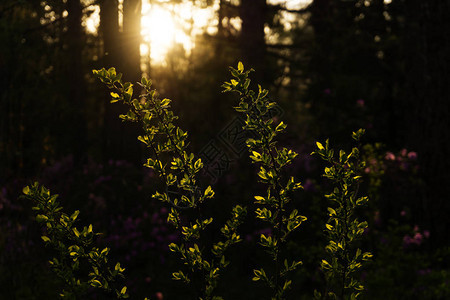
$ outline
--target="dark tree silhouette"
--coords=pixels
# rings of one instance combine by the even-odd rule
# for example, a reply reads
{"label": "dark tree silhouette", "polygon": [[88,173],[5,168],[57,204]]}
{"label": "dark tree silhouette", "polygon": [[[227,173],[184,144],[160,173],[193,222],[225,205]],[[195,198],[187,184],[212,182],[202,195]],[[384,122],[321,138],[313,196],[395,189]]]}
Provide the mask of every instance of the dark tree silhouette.
{"label": "dark tree silhouette", "polygon": [[450,77],[450,34],[450,0],[441,1],[411,1],[404,6],[406,14],[406,34],[403,48],[406,54],[405,65],[405,76],[404,97],[402,103],[406,113],[402,127],[408,145],[419,152],[420,164],[427,189],[420,209],[417,213],[423,221],[427,220],[432,224],[435,235],[432,240],[438,245],[448,244],[450,237],[450,220],[448,216],[450,205],[448,198],[450,194],[449,176],[450,162],[450,104],[449,97]]}
{"label": "dark tree silhouette", "polygon": [[68,116],[68,121],[71,126],[66,126],[72,139],[72,147],[75,160],[79,161],[82,157],[86,155],[87,135],[85,113],[86,84],[84,80],[84,69],[83,50],[85,39],[84,31],[81,24],[83,14],[81,0],[67,0],[67,10],[68,14],[67,21],[67,61],[65,76],[68,83],[67,95],[71,112]]}
{"label": "dark tree silhouette", "polygon": [[240,17],[242,21],[242,26],[240,36],[240,44],[242,51],[242,59],[245,64],[253,68],[257,71],[255,80],[259,82],[264,78],[265,62],[265,51],[266,49],[264,28],[266,23],[267,9],[267,5],[266,0],[242,0],[240,7]]}

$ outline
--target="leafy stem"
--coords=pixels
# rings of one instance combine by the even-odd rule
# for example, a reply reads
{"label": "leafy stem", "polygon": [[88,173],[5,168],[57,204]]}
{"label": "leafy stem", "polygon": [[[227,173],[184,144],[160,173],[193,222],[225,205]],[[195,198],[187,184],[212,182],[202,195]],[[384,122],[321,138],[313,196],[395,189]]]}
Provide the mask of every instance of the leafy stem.
{"label": "leafy stem", "polygon": [[[93,233],[92,224],[82,230],[78,230],[74,225],[80,211],[76,211],[70,216],[64,213],[62,208],[57,201],[58,195],[51,195],[49,190],[37,183],[33,183],[32,185],[24,187],[23,192],[24,196],[36,203],[32,210],[36,211],[36,221],[46,226],[47,234],[41,237],[45,244],[50,246],[56,250],[59,258],[54,258],[49,262],[54,272],[62,279],[69,291],[64,289],[60,295],[71,299],[81,297],[87,293],[90,287],[101,289],[109,293],[115,291],[116,297],[120,299],[129,297],[126,292],[127,288],[123,287],[120,291],[116,289],[112,288],[117,277],[123,277],[124,268],[120,268],[120,263],[116,264],[114,270],[111,270],[107,264],[107,257],[109,252],[109,248],[105,248],[101,250],[93,246],[93,237],[99,234]],[[88,275],[80,273],[80,262],[86,263],[90,266],[91,270]]]}
{"label": "leafy stem", "polygon": [[[328,240],[328,245],[324,248],[330,257],[321,261],[321,268],[326,275],[327,285],[326,293],[315,292],[315,299],[324,299],[328,297],[345,300],[348,294],[351,299],[357,299],[364,287],[354,274],[362,267],[362,263],[369,260],[373,255],[369,252],[362,253],[361,249],[356,247],[356,243],[362,236],[367,227],[367,221],[360,222],[355,215],[358,208],[363,206],[369,201],[367,196],[358,197],[360,183],[362,179],[361,173],[365,166],[360,157],[359,147],[354,147],[348,155],[344,150],[339,150],[339,155],[335,157],[333,148],[331,150],[328,139],[325,144],[317,142],[317,150],[313,152],[329,164],[324,170],[324,176],[332,182],[334,187],[332,192],[325,196],[334,204],[328,207],[329,218],[325,230]],[[352,134],[353,140],[359,142],[365,130],[360,129]]]}
{"label": "leafy stem", "polygon": [[[182,260],[188,267],[189,275],[180,270],[172,274],[174,279],[190,283],[192,277],[196,278],[193,286],[200,286],[194,290],[200,299],[219,299],[213,295],[221,273],[228,263],[225,259],[224,252],[231,245],[242,240],[237,233],[237,228],[243,220],[246,210],[238,205],[233,209],[232,216],[222,228],[224,240],[213,244],[211,251],[214,257],[210,260],[205,259],[206,248],[201,245],[202,241],[201,237],[207,226],[213,222],[213,218],[204,218],[201,207],[205,200],[213,198],[215,193],[210,185],[205,189],[200,188],[197,177],[203,166],[201,159],[196,159],[194,154],[186,151],[188,145],[187,140],[188,134],[173,123],[177,118],[170,109],[171,100],[158,98],[156,91],[151,89],[151,81],[143,78],[139,84],[146,92],[140,95],[140,100],[133,99],[133,84],[121,82],[121,74],[117,74],[114,68],[109,69],[93,70],[94,74],[114,92],[111,92],[112,102],[121,101],[131,107],[127,114],[119,117],[125,121],[141,122],[145,133],[137,138],[148,147],[152,149],[153,157],[149,157],[144,165],[154,170],[163,181],[165,185],[165,193],[156,192],[152,197],[171,205],[168,221],[176,228],[182,237],[182,242],[179,244],[173,243],[168,246],[170,250],[179,254]],[[190,217],[181,215],[188,210],[193,210],[195,217]]]}
{"label": "leafy stem", "polygon": [[274,273],[269,277],[263,268],[254,270],[254,281],[262,281],[273,290],[273,299],[284,299],[285,295],[291,284],[291,280],[286,278],[287,273],[296,269],[302,262],[298,261],[289,262],[284,259],[284,270],[280,261],[283,254],[282,248],[291,232],[298,228],[301,223],[306,220],[306,217],[299,215],[296,209],[287,212],[286,205],[291,202],[288,193],[301,188],[301,184],[295,182],[294,178],[284,179],[281,173],[282,169],[289,164],[298,154],[287,148],[276,148],[276,138],[287,126],[281,121],[275,126],[270,116],[271,110],[278,104],[269,100],[267,91],[259,87],[257,92],[249,89],[250,81],[248,75],[252,70],[244,71],[243,63],[239,63],[237,69],[229,68],[233,79],[223,84],[224,92],[236,92],[240,97],[239,105],[234,109],[246,118],[244,129],[255,133],[255,138],[246,140],[252,162],[260,164],[258,175],[260,181],[267,185],[267,194],[263,196],[255,196],[255,202],[258,206],[255,212],[257,218],[269,223],[274,230],[274,237],[260,234],[260,244],[271,256],[274,262]]}

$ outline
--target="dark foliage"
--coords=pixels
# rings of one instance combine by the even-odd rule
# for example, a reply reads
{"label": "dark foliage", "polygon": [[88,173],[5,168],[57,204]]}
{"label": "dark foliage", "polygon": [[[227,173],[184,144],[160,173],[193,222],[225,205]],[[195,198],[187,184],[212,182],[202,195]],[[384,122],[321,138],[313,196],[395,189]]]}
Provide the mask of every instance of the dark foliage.
{"label": "dark foliage", "polygon": [[[68,211],[79,209],[83,224],[93,224],[97,231],[105,233],[97,241],[99,248],[110,246],[111,260],[124,262],[128,290],[132,298],[183,299],[184,287],[168,280],[179,264],[166,246],[178,238],[166,222],[168,211],[150,198],[157,186],[155,174],[141,168],[145,153],[136,140],[140,129],[136,126],[124,126],[118,116],[125,106],[110,105],[104,89],[95,82],[90,70],[114,66],[124,72],[126,81],[136,81],[146,72],[163,96],[174,100],[173,108],[191,137],[190,150],[200,154],[212,143],[221,146],[229,161],[219,171],[205,176],[216,192],[212,213],[225,221],[233,203],[240,202],[250,206],[255,192],[264,190],[256,181],[256,171],[244,155],[237,155],[219,139],[234,122],[231,95],[220,93],[220,84],[228,78],[227,66],[236,65],[239,60],[256,69],[255,75],[279,102],[283,119],[290,126],[279,142],[300,153],[288,170],[303,180],[304,189],[292,202],[309,220],[287,246],[289,258],[301,257],[304,265],[295,272],[295,285],[287,295],[288,299],[310,299],[323,280],[323,274],[316,268],[327,242],[323,226],[327,219],[327,203],[321,196],[329,188],[321,176],[323,164],[308,155],[313,151],[314,141],[328,138],[339,148],[348,148],[345,142],[349,133],[361,127],[366,129],[366,146],[362,154],[367,165],[361,188],[370,195],[370,210],[363,215],[369,222],[364,247],[373,253],[374,261],[359,274],[366,290],[363,299],[447,299],[450,293],[450,252],[449,156],[450,103],[447,90],[450,85],[450,1],[362,0],[314,0],[306,7],[292,7],[263,0],[169,1],[173,5],[191,1],[200,7],[216,7],[217,32],[200,34],[195,37],[195,47],[189,55],[180,45],[171,50],[164,66],[147,62],[139,56],[139,13],[142,3],[138,0],[110,1],[2,0],[0,4],[0,213],[0,284],[0,299],[53,299],[58,288],[47,262],[50,257],[49,249],[42,245],[40,229],[35,226],[30,202],[18,198],[24,185],[37,179],[59,195]],[[232,283],[216,287],[227,299],[262,299],[268,295],[252,283],[253,270],[264,254],[257,251],[254,245],[260,234],[268,231],[263,223],[251,224],[244,222],[242,229],[243,242],[229,252],[231,264],[223,280]],[[94,33],[85,30],[86,18],[99,13],[99,30]],[[238,18],[243,22],[241,28],[234,21]]]}

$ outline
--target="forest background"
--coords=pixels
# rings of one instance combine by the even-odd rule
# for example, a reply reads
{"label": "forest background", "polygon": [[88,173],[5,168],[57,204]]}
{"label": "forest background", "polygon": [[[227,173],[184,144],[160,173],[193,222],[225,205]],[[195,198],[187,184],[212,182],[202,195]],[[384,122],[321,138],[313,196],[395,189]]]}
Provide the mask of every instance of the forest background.
{"label": "forest background", "polygon": [[[193,28],[194,16],[187,17],[182,28],[191,39],[191,48],[180,42],[174,42],[167,55],[159,60],[152,58],[152,47],[142,34],[141,18],[143,3],[139,0],[67,0],[63,1],[3,0],[0,5],[0,254],[0,286],[9,288],[0,292],[0,299],[53,299],[56,289],[47,265],[48,250],[40,242],[40,230],[34,223],[31,204],[17,198],[23,186],[33,180],[39,180],[60,195],[69,211],[80,209],[83,222],[93,223],[96,230],[104,233],[98,243],[112,247],[112,254],[127,267],[127,287],[136,298],[148,295],[179,300],[184,288],[169,280],[175,262],[167,248],[168,242],[178,238],[166,224],[167,208],[149,199],[154,190],[155,175],[142,165],[145,154],[136,139],[140,129],[121,122],[117,116],[125,111],[120,105],[110,105],[108,93],[92,76],[92,69],[116,67],[127,81],[138,81],[142,75],[151,78],[160,94],[171,99],[184,129],[189,130],[193,152],[211,154],[211,145],[220,146],[221,136],[234,124],[233,97],[222,93],[220,86],[228,77],[228,67],[240,61],[256,70],[252,78],[270,91],[282,108],[280,115],[289,126],[282,142],[301,154],[291,169],[306,187],[297,204],[312,223],[297,238],[290,251],[304,260],[305,267],[295,275],[300,283],[293,288],[292,295],[310,295],[322,276],[314,266],[324,245],[322,221],[325,217],[321,164],[309,155],[313,150],[315,141],[330,138],[334,143],[345,147],[351,132],[361,127],[366,129],[367,189],[372,201],[367,214],[370,229],[365,242],[374,254],[374,262],[361,274],[367,288],[366,299],[411,299],[443,299],[450,294],[449,253],[450,206],[449,195],[450,100],[448,94],[450,83],[450,1],[362,0],[335,1],[203,0],[151,1],[152,5],[167,8],[179,19],[176,8],[187,3],[193,9],[214,11],[206,28]],[[220,154],[225,160],[216,161],[204,178],[216,188],[217,214],[237,201],[251,202],[252,191],[258,188],[253,170],[244,155],[237,154],[222,144]],[[226,278],[231,284],[222,290],[230,299],[258,299],[263,291],[250,288],[255,284],[235,278],[250,278],[255,250],[252,243],[257,233],[265,230],[260,223],[243,228],[247,243],[234,254],[237,261]],[[95,30],[88,28],[93,21]]]}

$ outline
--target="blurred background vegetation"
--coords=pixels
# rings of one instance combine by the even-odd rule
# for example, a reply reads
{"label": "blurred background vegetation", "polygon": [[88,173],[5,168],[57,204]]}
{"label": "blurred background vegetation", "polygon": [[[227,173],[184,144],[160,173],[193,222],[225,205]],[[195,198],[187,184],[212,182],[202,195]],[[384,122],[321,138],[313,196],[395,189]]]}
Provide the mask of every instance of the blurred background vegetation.
{"label": "blurred background vegetation", "polygon": [[[33,222],[31,204],[17,198],[23,185],[37,179],[60,195],[68,212],[80,208],[82,221],[105,233],[98,243],[112,247],[112,253],[127,269],[129,291],[133,299],[146,295],[159,299],[189,299],[189,291],[169,278],[178,261],[167,251],[167,243],[177,238],[165,223],[167,209],[149,199],[157,184],[157,177],[141,166],[146,154],[137,141],[139,127],[121,123],[117,116],[125,110],[119,105],[110,105],[107,90],[92,77],[91,69],[115,66],[127,81],[138,81],[142,75],[151,78],[161,95],[174,100],[173,105],[182,125],[190,134],[192,150],[199,152],[218,137],[233,119],[234,96],[222,94],[220,84],[229,77],[227,67],[243,60],[245,66],[254,68],[253,81],[268,89],[282,109],[281,117],[289,127],[282,143],[302,154],[290,170],[304,182],[305,190],[296,196],[296,205],[310,220],[289,246],[292,255],[303,260],[305,265],[295,275],[292,299],[309,299],[323,279],[317,268],[324,247],[323,228],[326,214],[320,163],[309,156],[315,141],[330,138],[335,145],[347,146],[351,132],[361,127],[366,129],[367,191],[372,199],[370,208],[361,215],[369,219],[370,229],[363,244],[376,258],[361,274],[367,289],[363,299],[448,299],[450,295],[449,257],[450,253],[450,182],[449,178],[450,116],[450,1],[390,0],[239,0],[1,0],[0,7],[0,287],[0,299],[54,299],[59,282],[52,281],[45,258],[52,255],[40,244],[40,231]],[[243,228],[244,243],[230,254],[236,258],[219,289],[227,299],[264,299],[265,290],[251,282],[253,264],[265,255],[255,248],[255,237],[262,225],[249,222]],[[262,188],[256,183],[255,171],[244,156],[234,158],[214,179],[205,175],[205,183],[214,182],[217,203],[210,209],[223,219],[229,215],[227,209],[237,201],[252,206],[252,195]]]}

